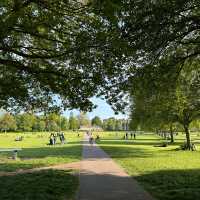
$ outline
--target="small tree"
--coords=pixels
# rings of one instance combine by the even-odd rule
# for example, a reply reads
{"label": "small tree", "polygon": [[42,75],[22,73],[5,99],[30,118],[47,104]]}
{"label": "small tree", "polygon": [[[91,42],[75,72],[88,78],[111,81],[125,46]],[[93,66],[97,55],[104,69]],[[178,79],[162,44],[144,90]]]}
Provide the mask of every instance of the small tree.
{"label": "small tree", "polygon": [[17,128],[15,118],[11,115],[9,113],[5,113],[1,119],[0,120],[0,129],[6,131],[4,132],[11,130],[15,130]]}

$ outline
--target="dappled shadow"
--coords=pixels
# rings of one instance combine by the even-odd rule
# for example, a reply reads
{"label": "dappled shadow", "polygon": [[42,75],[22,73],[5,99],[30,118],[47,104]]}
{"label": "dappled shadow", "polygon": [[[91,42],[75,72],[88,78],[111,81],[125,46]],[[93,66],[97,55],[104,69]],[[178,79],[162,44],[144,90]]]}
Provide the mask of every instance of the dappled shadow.
{"label": "dappled shadow", "polygon": [[152,195],[161,200],[199,200],[200,196],[200,169],[189,169],[185,170],[165,170],[152,172],[150,173],[135,177],[147,190],[151,192]]}
{"label": "dappled shadow", "polygon": [[52,200],[71,199],[75,194],[78,187],[78,178],[72,175],[70,171],[54,170],[46,170],[44,171],[18,175],[12,176],[0,176],[0,196],[2,200]]}

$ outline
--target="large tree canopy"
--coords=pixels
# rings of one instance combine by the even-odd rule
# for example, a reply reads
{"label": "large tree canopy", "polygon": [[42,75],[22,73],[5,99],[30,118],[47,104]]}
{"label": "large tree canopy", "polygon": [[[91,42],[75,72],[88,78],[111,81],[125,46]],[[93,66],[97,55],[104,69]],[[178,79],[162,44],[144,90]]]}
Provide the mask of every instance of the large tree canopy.
{"label": "large tree canopy", "polygon": [[[118,33],[114,30],[107,28],[111,26],[103,22],[100,17],[96,16],[87,4],[80,3],[80,1],[67,1],[53,0],[49,1],[37,0],[2,0],[0,7],[0,26],[2,27],[0,35],[0,63],[1,67],[0,72],[0,106],[21,105],[29,109],[33,109],[39,107],[49,107],[56,104],[54,101],[56,95],[61,101],[61,105],[65,107],[75,108],[79,108],[83,110],[92,109],[92,104],[89,98],[95,95],[100,95],[104,93],[102,88],[107,88],[107,91],[118,82],[117,80],[121,71],[123,71],[122,63],[124,62],[125,58],[118,59],[122,54],[122,49],[118,52],[113,50],[116,45],[121,45],[116,40]],[[117,86],[112,89],[117,90]]]}
{"label": "large tree canopy", "polygon": [[153,1],[145,0],[117,0],[90,0],[86,1],[70,0],[3,0],[0,4],[0,25],[3,29],[0,34],[0,74],[0,106],[15,106],[20,105],[29,109],[34,109],[38,107],[54,108],[55,98],[60,98],[61,106],[73,108],[79,108],[83,110],[92,109],[92,104],[89,98],[95,95],[104,95],[108,102],[112,104],[115,110],[122,110],[123,94],[132,87],[132,79],[138,69],[150,63],[159,66],[161,62],[164,67],[162,73],[168,72],[179,75],[184,62],[188,62],[192,59],[198,59],[200,51],[199,46],[200,39],[199,28],[200,15],[199,11],[200,5],[199,0],[157,0]]}
{"label": "large tree canopy", "polygon": [[102,16],[107,20],[118,26],[121,33],[121,38],[126,39],[128,46],[134,50],[135,50],[135,60],[137,57],[138,61],[143,61],[143,64],[147,62],[158,60],[164,56],[176,53],[178,49],[184,49],[184,54],[175,55],[180,59],[178,61],[199,55],[200,51],[199,47],[200,39],[199,28],[200,30],[200,2],[197,0],[157,0],[153,1],[145,0],[138,0],[136,1],[132,0],[128,1],[124,0],[112,0],[108,1],[104,0],[102,1],[96,0],[95,3],[97,12],[102,13]]}

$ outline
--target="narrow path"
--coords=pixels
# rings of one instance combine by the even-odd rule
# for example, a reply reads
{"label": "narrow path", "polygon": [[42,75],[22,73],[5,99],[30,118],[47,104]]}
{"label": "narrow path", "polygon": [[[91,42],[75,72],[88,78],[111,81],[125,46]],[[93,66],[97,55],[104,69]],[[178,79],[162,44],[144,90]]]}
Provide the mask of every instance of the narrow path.
{"label": "narrow path", "polygon": [[137,182],[133,179],[117,164],[99,147],[95,144],[92,146],[89,145],[87,136],[85,134],[83,144],[83,153],[82,151],[83,160],[80,167],[81,168],[80,175],[80,186],[78,196],[78,200],[154,200],[151,196],[139,186]]}

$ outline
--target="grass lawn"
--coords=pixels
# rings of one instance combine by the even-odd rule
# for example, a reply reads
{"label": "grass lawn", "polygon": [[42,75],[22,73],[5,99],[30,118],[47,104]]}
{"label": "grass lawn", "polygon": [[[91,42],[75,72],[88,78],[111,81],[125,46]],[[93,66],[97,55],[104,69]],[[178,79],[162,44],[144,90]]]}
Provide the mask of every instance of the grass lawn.
{"label": "grass lawn", "polygon": [[46,170],[46,171],[30,173],[12,176],[6,176],[0,177],[0,199],[5,200],[67,200],[73,200],[78,186],[78,177],[71,175],[70,172],[58,170]]}
{"label": "grass lawn", "polygon": [[[184,142],[184,135],[180,134],[175,137],[175,144],[164,147],[154,147],[164,141],[160,137],[150,134],[137,135],[136,140],[123,141],[123,137],[124,133],[101,133],[101,140],[98,144],[115,160],[148,191],[156,198],[162,200],[198,200],[200,197],[200,145],[197,145],[197,152],[179,151],[175,150],[180,144]],[[192,135],[192,140],[198,143],[200,139],[197,133]]]}
{"label": "grass lawn", "polygon": [[[76,133],[70,132],[66,132],[65,136],[67,143],[63,145],[59,144],[61,142],[57,141],[58,145],[52,146],[47,145],[49,142],[49,133],[14,133],[0,134],[0,148],[22,148],[22,151],[19,151],[18,155],[19,159],[15,160],[11,159],[12,152],[6,153],[0,153],[0,171],[15,171],[21,169],[26,169],[57,164],[64,163],[68,163],[78,161],[82,158],[81,157],[82,147],[80,142],[82,138],[82,133],[79,138]],[[0,176],[0,199],[5,200],[63,200],[67,199],[70,200],[74,199],[78,186],[78,177],[73,175],[73,171],[51,170],[43,170],[43,171],[24,174],[19,174],[12,176]],[[21,141],[15,141],[15,137],[23,136],[25,138]]]}
{"label": "grass lawn", "polygon": [[[18,169],[25,169],[52,165],[62,163],[68,163],[78,161],[81,159],[81,154],[82,148],[80,142],[83,137],[77,137],[77,134],[72,132],[66,132],[65,137],[68,143],[63,145],[59,144],[52,146],[47,145],[49,142],[49,133],[11,133],[3,134],[5,133],[0,134],[0,148],[22,148],[22,151],[19,151],[18,155],[19,159],[18,160],[14,160],[10,158],[12,156],[12,152],[6,153],[0,153],[0,171],[15,171]],[[15,141],[16,136],[22,136],[24,137],[23,141]]]}

